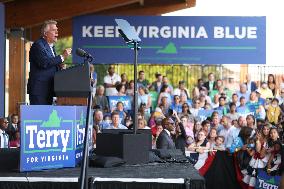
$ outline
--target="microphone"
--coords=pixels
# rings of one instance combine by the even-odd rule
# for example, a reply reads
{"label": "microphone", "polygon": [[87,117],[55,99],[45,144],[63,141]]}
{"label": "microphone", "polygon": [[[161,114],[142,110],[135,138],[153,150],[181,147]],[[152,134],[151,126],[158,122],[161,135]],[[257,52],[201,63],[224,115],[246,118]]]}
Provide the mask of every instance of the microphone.
{"label": "microphone", "polygon": [[94,58],[90,55],[92,54],[87,53],[85,50],[78,48],[76,50],[76,54],[81,57],[84,57],[93,59]]}

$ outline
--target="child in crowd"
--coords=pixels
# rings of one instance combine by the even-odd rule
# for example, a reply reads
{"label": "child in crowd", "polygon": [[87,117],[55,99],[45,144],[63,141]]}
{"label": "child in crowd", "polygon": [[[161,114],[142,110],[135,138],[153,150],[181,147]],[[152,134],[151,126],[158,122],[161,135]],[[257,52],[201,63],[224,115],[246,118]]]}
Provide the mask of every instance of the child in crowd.
{"label": "child in crowd", "polygon": [[211,149],[214,150],[224,151],[225,150],[224,141],[225,140],[224,136],[217,136],[215,140],[215,142],[212,146],[211,144]]}

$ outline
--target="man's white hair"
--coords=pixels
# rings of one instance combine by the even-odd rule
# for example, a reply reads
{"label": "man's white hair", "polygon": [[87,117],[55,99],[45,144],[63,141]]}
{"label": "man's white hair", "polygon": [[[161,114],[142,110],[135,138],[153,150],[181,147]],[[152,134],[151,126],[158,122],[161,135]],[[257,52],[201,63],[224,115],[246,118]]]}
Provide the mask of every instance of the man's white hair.
{"label": "man's white hair", "polygon": [[48,30],[49,28],[49,25],[53,24],[56,25],[57,23],[57,21],[53,20],[46,20],[43,24],[41,28],[41,34],[43,37]]}

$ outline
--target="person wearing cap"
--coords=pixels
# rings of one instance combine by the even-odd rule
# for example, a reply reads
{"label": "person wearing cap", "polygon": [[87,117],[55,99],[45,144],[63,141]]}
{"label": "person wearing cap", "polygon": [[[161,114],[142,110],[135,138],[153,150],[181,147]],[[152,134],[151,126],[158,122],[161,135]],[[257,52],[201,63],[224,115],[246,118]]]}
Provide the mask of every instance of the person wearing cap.
{"label": "person wearing cap", "polygon": [[182,94],[186,94],[188,100],[189,97],[190,99],[190,94],[188,90],[185,86],[185,81],[181,80],[183,81],[179,81],[179,85],[178,88],[174,89],[174,90],[173,94],[176,95],[182,96],[180,95]]}
{"label": "person wearing cap", "polygon": [[262,82],[261,85],[261,87],[257,90],[260,94],[260,98],[261,97],[265,99],[269,98],[273,98],[273,94],[271,90],[269,89],[267,84],[266,82]]}
{"label": "person wearing cap", "polygon": [[104,95],[109,96],[114,96],[119,92],[116,89],[116,85],[121,82],[121,77],[117,74],[115,72],[115,67],[113,66],[109,66],[108,70],[108,74],[104,77],[104,84],[106,91],[105,90],[106,94]]}
{"label": "person wearing cap", "polygon": [[172,138],[171,133],[174,133],[175,131],[174,121],[170,118],[164,118],[162,121],[163,130],[159,135],[156,142],[156,148],[159,149],[176,149],[175,144]]}

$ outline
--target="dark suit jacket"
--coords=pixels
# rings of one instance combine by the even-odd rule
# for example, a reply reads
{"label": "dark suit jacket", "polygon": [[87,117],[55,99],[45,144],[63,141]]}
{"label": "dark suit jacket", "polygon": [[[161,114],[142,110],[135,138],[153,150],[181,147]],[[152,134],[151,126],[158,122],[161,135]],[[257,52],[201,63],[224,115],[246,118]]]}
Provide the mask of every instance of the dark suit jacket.
{"label": "dark suit jacket", "polygon": [[[203,86],[207,88],[208,92],[209,90],[209,81],[208,81],[206,82],[205,82]],[[213,86],[213,90],[216,86],[216,82],[214,80]]]}
{"label": "dark suit jacket", "polygon": [[157,149],[175,149],[175,145],[172,139],[167,133],[164,129],[159,135],[157,139],[156,144]]}
{"label": "dark suit jacket", "polygon": [[[256,82],[252,81],[251,82],[251,91],[255,91],[257,89]],[[246,85],[248,84],[246,83],[245,83]]]}
{"label": "dark suit jacket", "polygon": [[32,95],[47,96],[53,95],[54,97],[53,80],[55,72],[58,70],[58,65],[62,63],[62,61],[61,56],[53,56],[50,46],[44,38],[40,38],[40,39],[34,42],[30,50],[29,56],[30,64],[30,70],[28,84],[28,94]]}

